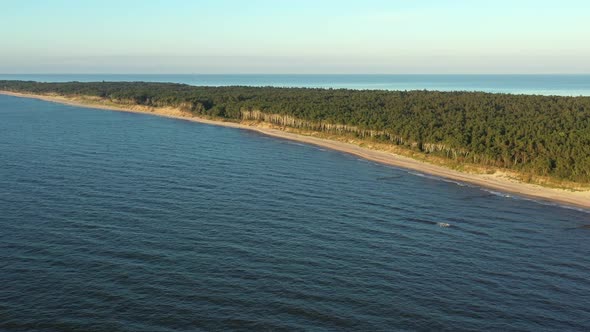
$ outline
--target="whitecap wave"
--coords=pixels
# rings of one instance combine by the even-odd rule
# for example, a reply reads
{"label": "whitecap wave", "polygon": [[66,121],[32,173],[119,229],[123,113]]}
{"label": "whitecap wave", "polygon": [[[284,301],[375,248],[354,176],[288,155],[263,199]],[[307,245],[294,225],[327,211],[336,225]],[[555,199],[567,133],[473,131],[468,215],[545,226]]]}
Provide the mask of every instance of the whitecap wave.
{"label": "whitecap wave", "polygon": [[493,195],[501,197],[528,201],[536,203],[542,205],[562,208],[590,214],[590,209],[587,209],[580,207],[554,202],[547,201],[547,200],[531,198],[526,196],[514,195],[508,193],[500,192],[484,188],[480,188],[480,189]]}
{"label": "whitecap wave", "polygon": [[511,195],[512,194],[496,191],[484,188],[482,188],[480,189],[491,194],[495,196],[497,196],[507,198],[519,198]]}
{"label": "whitecap wave", "polygon": [[461,187],[463,187],[476,188],[477,186],[464,182],[454,180],[427,174],[410,171],[407,171],[407,173],[413,175],[421,177],[439,181],[456,184],[457,185]]}
{"label": "whitecap wave", "polygon": [[307,146],[304,144],[295,142],[289,141],[288,140],[287,144],[301,146]]}

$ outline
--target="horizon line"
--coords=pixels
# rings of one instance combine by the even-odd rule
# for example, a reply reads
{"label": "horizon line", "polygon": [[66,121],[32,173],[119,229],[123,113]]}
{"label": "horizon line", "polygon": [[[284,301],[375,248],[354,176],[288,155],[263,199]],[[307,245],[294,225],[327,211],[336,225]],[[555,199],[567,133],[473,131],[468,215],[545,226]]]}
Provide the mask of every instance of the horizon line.
{"label": "horizon line", "polygon": [[530,76],[548,76],[552,75],[573,76],[583,76],[590,75],[590,72],[576,73],[563,73],[559,72],[549,73],[474,73],[291,73],[287,72],[283,73],[262,73],[258,72],[248,73],[177,73],[173,72],[165,73],[134,72],[118,73],[108,73],[94,72],[76,73],[52,72],[50,73],[0,73],[0,75],[122,75],[196,75],[211,76],[234,75],[260,75],[277,76],[281,75],[300,76],[322,75],[343,76],[360,76],[364,75],[377,76],[390,76],[394,75],[405,76],[449,76],[453,75],[468,76],[476,76],[480,75],[493,76],[507,76],[511,75]]}

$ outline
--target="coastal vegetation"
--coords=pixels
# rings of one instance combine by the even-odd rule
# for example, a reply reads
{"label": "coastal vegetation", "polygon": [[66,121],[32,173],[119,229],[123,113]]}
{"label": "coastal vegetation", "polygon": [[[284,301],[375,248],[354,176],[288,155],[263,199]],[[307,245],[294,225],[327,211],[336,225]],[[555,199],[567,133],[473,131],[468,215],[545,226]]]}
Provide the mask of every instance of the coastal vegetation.
{"label": "coastal vegetation", "polygon": [[27,81],[0,81],[0,90],[38,94],[54,94],[66,96],[90,96],[121,105],[141,105],[151,107],[175,107],[195,115],[236,121],[253,120],[291,128],[341,135],[348,135],[394,145],[409,150],[457,162],[511,170],[530,176],[540,176],[586,184],[590,183],[590,97],[571,97],[499,94],[476,92],[396,91],[231,86],[227,87],[198,87],[181,84],[136,82],[46,83]]}

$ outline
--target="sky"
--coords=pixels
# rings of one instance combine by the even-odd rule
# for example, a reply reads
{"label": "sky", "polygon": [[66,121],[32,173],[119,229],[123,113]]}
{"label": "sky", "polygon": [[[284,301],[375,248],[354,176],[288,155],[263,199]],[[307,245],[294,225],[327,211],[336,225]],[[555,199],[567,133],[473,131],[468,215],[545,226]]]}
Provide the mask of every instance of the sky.
{"label": "sky", "polygon": [[306,73],[457,74],[558,73],[575,74],[590,73],[590,0],[565,0],[489,0],[416,0],[412,1],[374,0],[106,0],[0,0],[0,73]]}

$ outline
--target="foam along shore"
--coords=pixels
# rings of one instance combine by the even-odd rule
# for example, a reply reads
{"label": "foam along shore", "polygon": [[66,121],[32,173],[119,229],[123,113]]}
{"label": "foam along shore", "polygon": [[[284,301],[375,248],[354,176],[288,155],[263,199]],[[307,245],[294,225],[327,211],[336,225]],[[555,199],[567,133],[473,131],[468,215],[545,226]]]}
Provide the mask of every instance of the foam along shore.
{"label": "foam along shore", "polygon": [[493,174],[470,174],[427,163],[407,157],[383,151],[369,149],[354,144],[288,132],[274,128],[270,128],[262,123],[242,123],[218,121],[197,117],[192,114],[176,108],[167,107],[159,108],[147,107],[139,105],[120,106],[105,104],[100,98],[90,98],[68,97],[56,95],[41,95],[0,91],[1,94],[19,97],[31,98],[71,105],[99,109],[149,114],[160,116],[187,120],[202,123],[256,131],[266,135],[315,145],[355,155],[365,159],[384,164],[412,170],[439,177],[472,184],[492,189],[536,199],[557,202],[584,208],[590,208],[590,191],[572,191],[561,189],[544,187],[538,185],[520,182],[503,176],[497,173]]}

